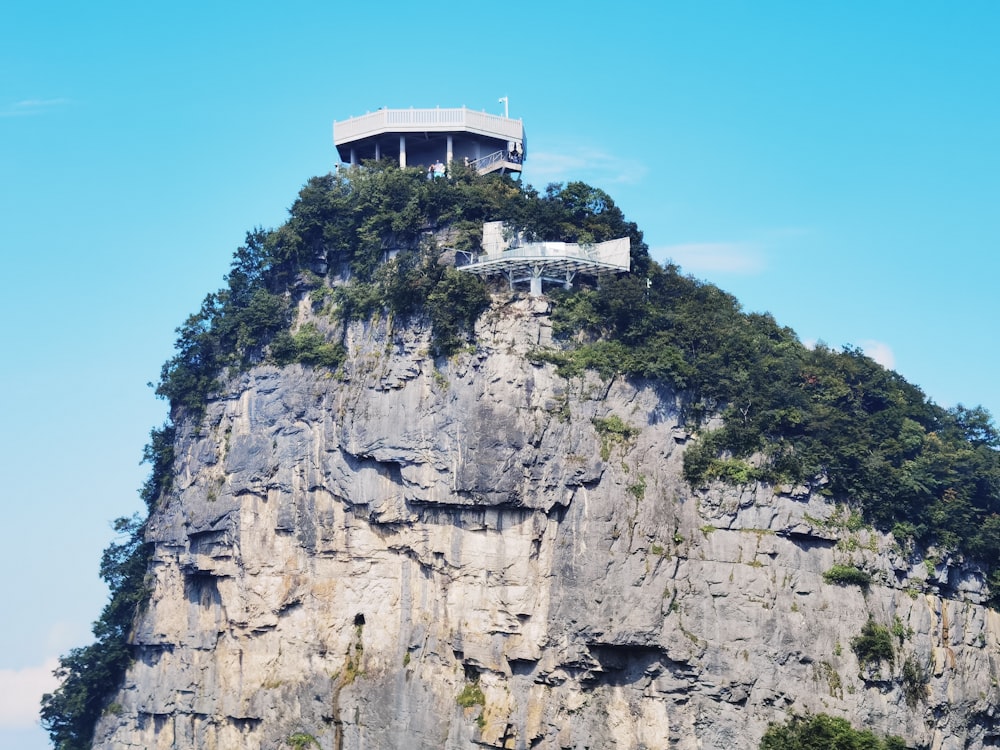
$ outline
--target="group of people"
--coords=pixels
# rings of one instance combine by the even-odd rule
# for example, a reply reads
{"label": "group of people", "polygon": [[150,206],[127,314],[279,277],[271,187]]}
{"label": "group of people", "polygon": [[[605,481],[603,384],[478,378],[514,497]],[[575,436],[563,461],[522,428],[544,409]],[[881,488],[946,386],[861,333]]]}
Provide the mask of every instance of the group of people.
{"label": "group of people", "polygon": [[[439,158],[438,160],[428,166],[427,171],[428,179],[432,179],[446,176],[446,168]],[[515,143],[512,148],[508,151],[506,157],[508,161],[518,164],[522,163],[523,157],[523,151],[519,149],[519,145]],[[477,163],[464,156],[464,163],[466,167],[474,167]],[[497,156],[502,154],[502,152],[498,152],[492,156]]]}
{"label": "group of people", "polygon": [[431,179],[445,176],[446,172],[445,165],[439,160],[428,166],[428,179]]}

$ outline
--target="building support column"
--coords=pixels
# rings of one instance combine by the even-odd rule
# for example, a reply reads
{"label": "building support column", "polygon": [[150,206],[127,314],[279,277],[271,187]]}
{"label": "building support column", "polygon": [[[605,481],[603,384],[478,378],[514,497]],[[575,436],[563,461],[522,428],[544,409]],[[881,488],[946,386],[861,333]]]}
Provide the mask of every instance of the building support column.
{"label": "building support column", "polygon": [[529,294],[533,297],[541,296],[542,292],[542,267],[538,265],[531,267],[530,288]]}
{"label": "building support column", "polygon": [[399,135],[399,165],[401,169],[406,168],[406,144],[405,135]]}
{"label": "building support column", "polygon": [[357,165],[356,158],[356,153],[354,148],[352,147],[350,151],[350,164],[352,167]]}
{"label": "building support column", "polygon": [[375,161],[379,161],[381,157],[380,145],[376,140],[375,147]]}
{"label": "building support column", "polygon": [[446,157],[445,165],[450,165],[453,160],[453,137],[450,133],[447,136]]}

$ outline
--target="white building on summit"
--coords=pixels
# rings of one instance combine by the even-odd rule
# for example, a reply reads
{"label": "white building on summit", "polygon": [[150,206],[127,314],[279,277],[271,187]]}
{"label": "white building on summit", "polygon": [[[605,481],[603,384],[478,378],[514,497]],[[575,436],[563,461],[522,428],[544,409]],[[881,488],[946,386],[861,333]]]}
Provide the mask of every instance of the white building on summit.
{"label": "white building on summit", "polygon": [[519,235],[506,231],[502,222],[495,221],[483,224],[483,254],[459,254],[456,265],[459,270],[485,277],[499,275],[507,277],[511,290],[519,283],[529,282],[529,293],[533,296],[542,295],[542,281],[559,284],[568,289],[578,273],[599,278],[603,275],[622,273],[630,271],[630,241],[628,237],[592,244],[581,244],[561,242],[524,242]]}
{"label": "white building on summit", "polygon": [[382,109],[360,116],[334,122],[332,136],[342,162],[354,165],[362,160],[388,158],[397,159],[401,168],[412,166],[426,167],[433,175],[453,161],[468,164],[481,173],[498,172],[520,173],[526,156],[524,127],[521,120],[462,108],[413,109]]}

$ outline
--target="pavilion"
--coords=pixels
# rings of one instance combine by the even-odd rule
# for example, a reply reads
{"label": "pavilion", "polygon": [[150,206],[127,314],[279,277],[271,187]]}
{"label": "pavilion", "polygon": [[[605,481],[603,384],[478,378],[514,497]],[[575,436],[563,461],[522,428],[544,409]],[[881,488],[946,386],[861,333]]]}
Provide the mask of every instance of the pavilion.
{"label": "pavilion", "polygon": [[333,123],[333,139],[342,162],[356,166],[361,160],[389,158],[397,159],[401,168],[416,166],[427,167],[431,173],[442,172],[453,161],[464,162],[482,174],[491,172],[520,173],[526,156],[524,128],[521,120],[463,108],[407,109],[383,109]]}

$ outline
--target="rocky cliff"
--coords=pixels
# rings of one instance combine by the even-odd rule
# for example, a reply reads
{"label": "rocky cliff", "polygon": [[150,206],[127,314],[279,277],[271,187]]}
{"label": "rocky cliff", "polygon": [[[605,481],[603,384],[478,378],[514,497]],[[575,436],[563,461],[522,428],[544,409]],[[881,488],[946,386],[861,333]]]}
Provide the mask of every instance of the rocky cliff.
{"label": "rocky cliff", "polygon": [[[231,380],[199,421],[178,424],[174,488],[149,521],[149,539],[155,543],[152,598],[133,635],[138,657],[97,729],[96,748],[268,748],[317,746],[339,750],[370,748],[755,748],[769,722],[806,712],[826,712],[936,750],[1000,746],[995,721],[1000,630],[998,614],[982,605],[982,581],[958,564],[910,559],[889,537],[861,526],[842,508],[808,487],[689,488],[681,477],[681,457],[691,437],[680,420],[677,395],[659,386],[591,377],[569,381],[525,355],[550,341],[549,311],[543,300],[499,300],[477,323],[477,346],[446,360],[429,357],[427,329],[382,320],[348,327],[348,361],[342,370],[261,366]],[[892,658],[860,663],[851,645],[870,619],[891,632]],[[822,575],[836,565],[853,565],[873,574],[868,587],[830,584]]]}

